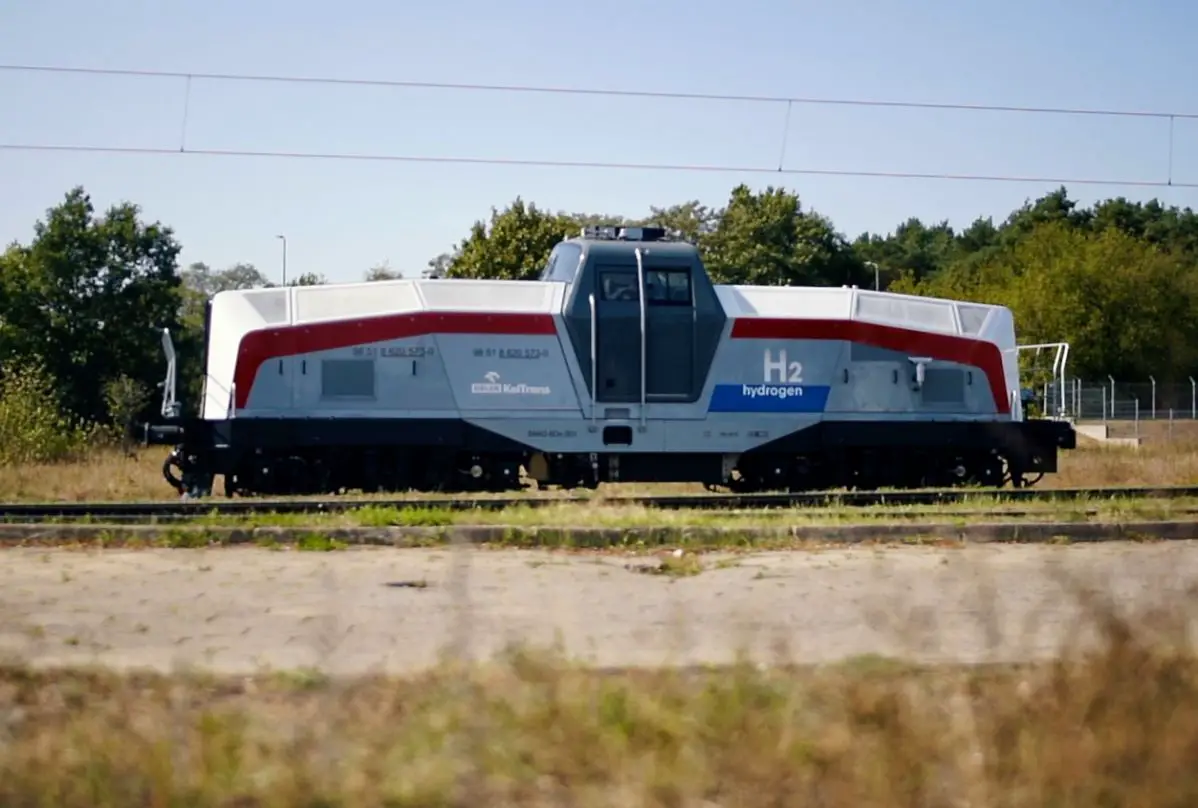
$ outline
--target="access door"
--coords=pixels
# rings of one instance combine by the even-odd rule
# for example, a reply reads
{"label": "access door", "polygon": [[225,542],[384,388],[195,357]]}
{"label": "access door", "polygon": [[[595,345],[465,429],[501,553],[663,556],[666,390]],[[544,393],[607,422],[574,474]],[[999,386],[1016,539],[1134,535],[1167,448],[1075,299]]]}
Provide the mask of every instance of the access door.
{"label": "access door", "polygon": [[596,334],[594,350],[596,400],[605,403],[637,403],[692,400],[694,395],[695,364],[695,320],[690,266],[642,262],[639,266],[601,265],[596,268],[594,289]]}

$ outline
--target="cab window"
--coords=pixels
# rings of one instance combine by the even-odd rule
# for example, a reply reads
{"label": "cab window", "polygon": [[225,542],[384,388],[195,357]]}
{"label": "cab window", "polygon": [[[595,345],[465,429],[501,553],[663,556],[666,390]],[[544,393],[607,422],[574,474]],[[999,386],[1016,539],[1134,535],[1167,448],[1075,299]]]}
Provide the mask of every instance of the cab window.
{"label": "cab window", "polygon": [[637,286],[637,275],[632,272],[617,270],[602,270],[599,277],[601,289],[601,296],[604,301],[623,302],[637,302],[639,298]]}
{"label": "cab window", "polygon": [[573,281],[578,268],[581,249],[577,244],[559,244],[553,251],[547,264],[541,275],[540,280],[545,281],[557,281],[569,283]]}
{"label": "cab window", "polygon": [[650,305],[691,305],[691,287],[689,270],[675,270],[653,269],[645,272],[646,300]]}

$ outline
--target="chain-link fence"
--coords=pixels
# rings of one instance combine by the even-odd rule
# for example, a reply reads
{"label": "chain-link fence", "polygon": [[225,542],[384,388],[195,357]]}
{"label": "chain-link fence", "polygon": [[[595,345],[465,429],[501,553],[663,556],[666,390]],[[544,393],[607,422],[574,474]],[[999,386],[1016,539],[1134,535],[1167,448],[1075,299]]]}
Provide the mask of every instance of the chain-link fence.
{"label": "chain-link fence", "polygon": [[1053,416],[1095,421],[1112,421],[1182,419],[1198,420],[1198,381],[1191,377],[1182,383],[1124,382],[1109,378],[1105,382],[1070,378],[1033,389],[1037,402],[1045,413]]}

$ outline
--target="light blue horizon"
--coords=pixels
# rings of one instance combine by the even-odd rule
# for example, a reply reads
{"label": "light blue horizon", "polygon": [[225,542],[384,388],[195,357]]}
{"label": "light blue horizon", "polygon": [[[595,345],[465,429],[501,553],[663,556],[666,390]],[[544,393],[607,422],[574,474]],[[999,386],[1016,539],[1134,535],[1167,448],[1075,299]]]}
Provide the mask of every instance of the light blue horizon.
{"label": "light blue horizon", "polygon": [[[598,11],[517,0],[501,6],[466,0],[426,5],[375,2],[173,2],[45,0],[0,8],[0,62],[11,64],[634,89],[704,93],[1198,112],[1198,52],[1191,46],[1198,6],[1153,0],[1133,4],[1013,1],[996,7],[931,0],[886,2],[613,3]],[[0,240],[28,242],[35,222],[73,186],[82,185],[101,209],[126,199],[174,229],[184,248],[180,264],[202,261],[218,268],[245,260],[275,278],[281,259],[276,233],[288,236],[288,275],[312,272],[351,282],[382,261],[412,277],[467,234],[472,223],[519,196],[546,209],[634,216],[692,199],[720,207],[735,184],[786,186],[848,236],[890,231],[910,217],[964,227],[979,216],[996,219],[1061,183],[1005,183],[295,159],[0,151]],[[777,166],[786,105],[195,80],[187,103],[186,144],[194,148],[649,163]],[[1174,120],[1158,119],[795,105],[785,146],[787,168],[1002,175],[1198,182],[1198,120]],[[178,149],[184,129],[185,82],[178,79],[65,75],[0,71],[0,143],[101,145]],[[1195,207],[1198,189],[1078,185],[1067,188],[1082,204],[1113,196]]]}

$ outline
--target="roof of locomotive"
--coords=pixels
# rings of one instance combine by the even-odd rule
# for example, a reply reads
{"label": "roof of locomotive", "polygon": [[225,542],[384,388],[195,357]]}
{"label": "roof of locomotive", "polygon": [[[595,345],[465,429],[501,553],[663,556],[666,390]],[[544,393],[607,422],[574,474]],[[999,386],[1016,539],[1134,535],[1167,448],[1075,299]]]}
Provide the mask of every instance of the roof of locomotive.
{"label": "roof of locomotive", "polygon": [[618,256],[623,257],[632,257],[637,247],[656,256],[699,261],[699,251],[696,245],[683,241],[654,240],[650,241],[590,238],[578,236],[566,239],[562,242],[582,245],[589,256],[604,257]]}

